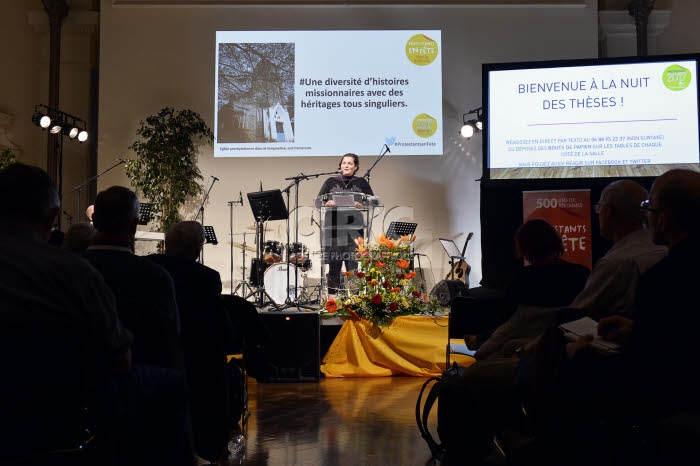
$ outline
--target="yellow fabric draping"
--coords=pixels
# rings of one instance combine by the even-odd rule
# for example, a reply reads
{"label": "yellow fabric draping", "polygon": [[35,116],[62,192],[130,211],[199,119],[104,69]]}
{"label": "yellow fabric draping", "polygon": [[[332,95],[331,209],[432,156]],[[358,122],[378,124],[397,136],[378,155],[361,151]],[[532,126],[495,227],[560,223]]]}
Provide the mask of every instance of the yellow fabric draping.
{"label": "yellow fabric draping", "polygon": [[[448,340],[448,318],[427,316],[403,316],[395,318],[391,325],[384,327],[378,327],[365,320],[346,320],[322,361],[321,370],[327,377],[377,377],[399,375],[407,375],[421,377],[428,377],[441,374],[445,370],[446,358],[446,347]],[[475,361],[471,356],[452,354],[451,359],[466,367]]]}

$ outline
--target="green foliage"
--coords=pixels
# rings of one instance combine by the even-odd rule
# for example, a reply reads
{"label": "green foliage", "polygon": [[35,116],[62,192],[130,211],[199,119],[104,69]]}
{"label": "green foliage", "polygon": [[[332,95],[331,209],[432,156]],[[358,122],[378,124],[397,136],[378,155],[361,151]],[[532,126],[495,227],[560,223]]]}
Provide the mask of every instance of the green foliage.
{"label": "green foliage", "polygon": [[140,121],[137,133],[143,140],[133,142],[128,148],[136,153],[136,158],[128,160],[125,166],[127,175],[131,180],[133,187],[144,196],[142,200],[153,203],[154,220],[160,231],[165,231],[172,225],[181,221],[180,208],[195,196],[200,195],[204,190],[200,183],[203,179],[198,166],[198,143],[204,142],[211,146],[213,142],[213,134],[197,112],[189,110],[176,111],[172,108],[166,107],[156,114],[147,117],[144,121]]}
{"label": "green foliage", "polygon": [[16,163],[17,161],[16,155],[13,149],[9,148],[5,148],[0,151],[0,170],[4,169],[4,168],[13,163]]}

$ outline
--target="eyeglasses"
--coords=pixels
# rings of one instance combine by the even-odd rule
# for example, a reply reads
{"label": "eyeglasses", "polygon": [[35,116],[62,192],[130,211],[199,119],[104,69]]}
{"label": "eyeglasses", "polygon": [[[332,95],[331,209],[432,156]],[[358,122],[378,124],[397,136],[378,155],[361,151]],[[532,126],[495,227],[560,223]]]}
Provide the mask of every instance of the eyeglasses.
{"label": "eyeglasses", "polygon": [[659,212],[658,209],[652,209],[650,206],[650,202],[647,198],[647,200],[642,201],[640,205],[640,210],[642,210],[648,212],[652,212],[657,213]]}

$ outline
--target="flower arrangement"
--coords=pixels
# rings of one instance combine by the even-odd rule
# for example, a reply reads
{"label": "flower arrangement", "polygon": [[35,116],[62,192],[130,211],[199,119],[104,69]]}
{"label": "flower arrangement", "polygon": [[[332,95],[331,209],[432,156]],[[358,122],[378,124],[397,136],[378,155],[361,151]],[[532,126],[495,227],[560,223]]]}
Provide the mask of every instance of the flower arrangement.
{"label": "flower arrangement", "polygon": [[377,242],[366,245],[362,237],[357,239],[356,256],[358,260],[358,270],[344,272],[347,292],[336,299],[330,299],[325,302],[320,313],[325,317],[337,315],[357,319],[365,319],[377,325],[387,325],[397,316],[420,314],[433,315],[443,310],[437,299],[421,292],[414,282],[417,272],[409,270],[411,246],[416,237],[403,236],[397,240],[388,239],[383,233],[380,237],[375,237]]}

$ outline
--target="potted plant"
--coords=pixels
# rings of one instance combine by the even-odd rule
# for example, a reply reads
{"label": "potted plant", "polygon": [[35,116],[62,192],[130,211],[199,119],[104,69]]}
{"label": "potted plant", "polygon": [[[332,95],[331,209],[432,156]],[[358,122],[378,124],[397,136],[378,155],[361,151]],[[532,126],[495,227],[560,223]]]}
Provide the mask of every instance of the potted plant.
{"label": "potted plant", "polygon": [[165,231],[172,225],[181,221],[180,208],[195,196],[200,195],[204,189],[200,183],[203,179],[197,163],[199,143],[213,144],[213,133],[202,119],[199,114],[191,110],[177,110],[167,107],[139,122],[137,133],[142,139],[132,143],[129,147],[137,156],[125,163],[126,173],[136,191],[152,204],[153,220],[160,231]]}

